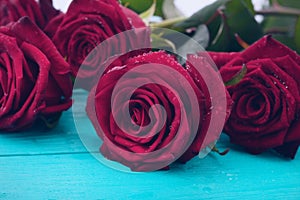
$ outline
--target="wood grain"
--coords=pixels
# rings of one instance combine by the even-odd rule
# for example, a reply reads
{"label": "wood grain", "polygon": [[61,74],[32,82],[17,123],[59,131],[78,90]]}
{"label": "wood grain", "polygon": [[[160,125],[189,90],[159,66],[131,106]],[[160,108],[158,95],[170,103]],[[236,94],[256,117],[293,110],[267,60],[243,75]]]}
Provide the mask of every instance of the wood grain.
{"label": "wood grain", "polygon": [[24,133],[4,133],[0,135],[0,199],[133,199],[256,199],[300,199],[300,151],[294,160],[287,160],[280,157],[271,151],[256,156],[245,153],[242,149],[229,143],[228,139],[224,134],[217,145],[222,149],[230,146],[231,150],[226,156],[211,154],[203,159],[197,157],[185,165],[181,164],[173,164],[170,171],[160,171],[148,173],[127,173],[114,170],[105,166],[88,153],[77,134],[73,119],[72,111],[68,111],[62,115],[61,121],[57,127],[51,131],[47,131],[39,129],[33,129]]}

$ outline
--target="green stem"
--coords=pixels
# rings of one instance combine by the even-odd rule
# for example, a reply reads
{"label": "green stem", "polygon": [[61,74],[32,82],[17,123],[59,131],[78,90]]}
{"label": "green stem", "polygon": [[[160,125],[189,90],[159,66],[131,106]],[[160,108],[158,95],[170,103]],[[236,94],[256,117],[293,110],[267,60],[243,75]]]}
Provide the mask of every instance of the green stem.
{"label": "green stem", "polygon": [[300,14],[300,9],[298,9],[282,6],[279,4],[277,0],[273,0],[272,3],[273,5],[269,8],[263,10],[257,11],[256,10],[256,14],[265,15],[280,15],[295,16],[299,16]]}
{"label": "green stem", "polygon": [[150,25],[151,27],[160,28],[169,28],[178,23],[182,22],[188,18],[186,17],[178,17],[176,18],[168,19],[158,23],[151,23]]}

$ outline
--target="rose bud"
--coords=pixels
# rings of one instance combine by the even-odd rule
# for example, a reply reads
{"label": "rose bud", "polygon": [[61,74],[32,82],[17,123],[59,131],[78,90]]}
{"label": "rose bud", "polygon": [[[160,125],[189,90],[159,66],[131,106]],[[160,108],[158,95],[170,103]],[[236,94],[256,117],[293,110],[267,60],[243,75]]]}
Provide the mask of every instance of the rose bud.
{"label": "rose bud", "polygon": [[57,117],[63,111],[68,109],[71,105],[72,84],[70,78],[70,70],[68,65],[48,37],[28,18],[24,17],[17,22],[11,23],[9,25],[0,27],[0,130],[11,131],[15,131],[20,130],[32,125],[38,118],[48,119],[53,116]]}
{"label": "rose bud", "polygon": [[22,17],[27,16],[41,28],[43,28],[48,22],[51,19],[59,13],[52,5],[52,0],[40,0],[40,4],[39,4],[34,0],[13,0],[15,1],[7,0],[0,0],[0,26],[6,25],[7,24],[11,22],[15,22],[21,18]]}
{"label": "rose bud", "polygon": [[[216,140],[222,131],[226,113],[226,94],[221,104],[213,104],[205,82],[194,68],[194,64],[202,61],[195,58],[189,58],[189,63],[186,69],[172,56],[162,51],[144,53],[121,62],[115,62],[113,67],[101,76],[98,83],[91,91],[89,95],[86,109],[89,117],[103,142],[100,148],[102,155],[108,159],[119,162],[128,167],[133,171],[151,171],[165,168],[175,161],[186,162],[196,155],[204,148]],[[219,117],[217,122],[211,123],[216,115],[223,116],[223,118]],[[212,110],[212,105],[216,106],[216,111]],[[217,107],[224,105],[223,110]],[[220,123],[219,127],[212,125]],[[209,67],[206,63],[203,68]],[[224,95],[226,90],[223,85]],[[208,70],[207,75],[212,72]]]}
{"label": "rose bud", "polygon": [[[85,59],[85,67],[85,69],[76,77],[84,79],[91,83],[90,78],[96,73],[95,70],[98,69],[98,63],[103,63],[104,61],[98,59],[106,55],[111,55],[114,49],[127,49],[134,46],[138,39],[138,37],[121,40],[125,42],[120,44],[116,43],[117,47],[107,47],[107,52],[97,52],[102,56],[95,56],[97,60],[86,60],[87,55],[93,50],[102,42],[117,34],[134,28],[134,26],[141,27],[145,26],[139,16],[128,9],[121,6],[117,0],[74,0],[70,5],[65,15],[52,19],[56,22],[50,22],[46,29],[46,33],[52,38],[54,43],[70,65],[74,76],[76,76],[80,67]],[[139,41],[150,41],[150,35],[140,34],[142,38]],[[93,85],[91,84],[90,86],[84,85],[90,89]]]}
{"label": "rose bud", "polygon": [[[230,80],[234,76],[239,73],[245,65],[247,69],[247,73],[239,83],[235,85],[226,87],[228,90],[234,102],[232,113],[225,127],[225,132],[230,136],[231,142],[244,146],[251,153],[257,154],[272,148],[284,156],[294,158],[300,143],[300,122],[299,118],[300,110],[300,56],[289,48],[268,36],[265,36],[242,52],[237,54],[234,58],[228,55],[230,61],[221,67],[221,74],[225,82]],[[217,61],[220,60],[216,52],[212,58]],[[225,53],[221,55],[226,57]]]}

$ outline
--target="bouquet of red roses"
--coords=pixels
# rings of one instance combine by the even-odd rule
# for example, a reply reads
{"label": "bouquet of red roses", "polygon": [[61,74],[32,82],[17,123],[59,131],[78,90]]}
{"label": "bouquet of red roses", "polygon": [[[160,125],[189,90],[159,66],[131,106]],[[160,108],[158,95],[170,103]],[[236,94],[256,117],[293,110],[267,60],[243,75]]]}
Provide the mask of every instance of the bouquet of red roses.
{"label": "bouquet of red roses", "polygon": [[[185,163],[197,155],[203,156],[212,150],[219,152],[215,145],[222,131],[230,137],[231,142],[243,146],[249,152],[257,154],[270,149],[274,149],[283,156],[294,158],[300,143],[299,122],[300,106],[300,56],[288,47],[275,39],[269,33],[264,35],[262,28],[255,20],[248,7],[240,1],[217,1],[186,19],[167,20],[160,23],[153,23],[147,26],[149,17],[155,13],[155,1],[149,10],[139,15],[116,0],[73,0],[65,13],[55,9],[51,0],[20,0],[16,1],[0,0],[0,131],[21,131],[42,121],[50,128],[57,123],[62,112],[72,107],[80,107],[95,129],[90,131],[101,142],[89,150],[97,153],[101,161],[109,160],[118,162],[134,171],[150,171],[168,168],[170,164],[176,161]],[[80,87],[86,91],[88,98],[83,103],[75,97]],[[83,141],[91,139],[88,133],[80,131],[80,126],[86,126],[77,122],[78,131]],[[210,36],[203,48],[199,41],[204,32]],[[291,10],[275,5],[279,12],[293,12]],[[235,22],[241,14],[248,24]],[[264,10],[261,14],[268,13]]]}

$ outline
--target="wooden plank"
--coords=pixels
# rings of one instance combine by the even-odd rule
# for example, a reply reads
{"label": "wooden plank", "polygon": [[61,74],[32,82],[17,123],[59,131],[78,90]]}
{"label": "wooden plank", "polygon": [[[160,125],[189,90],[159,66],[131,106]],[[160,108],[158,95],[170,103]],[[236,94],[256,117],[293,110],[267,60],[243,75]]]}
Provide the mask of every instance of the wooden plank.
{"label": "wooden plank", "polygon": [[[68,111],[63,113],[59,123],[55,128],[51,130],[41,127],[36,126],[28,130],[16,133],[9,133],[1,132],[0,137],[0,156],[15,155],[24,155],[47,154],[61,153],[82,152],[87,152],[87,151],[80,140],[76,130],[74,122],[73,113],[79,115],[78,112],[81,108],[74,107],[73,109],[69,109]],[[74,94],[81,107],[85,107],[84,103],[87,95],[85,91],[77,90]],[[84,112],[82,113],[79,120],[88,121],[88,119]]]}
{"label": "wooden plank", "polygon": [[287,161],[277,157],[274,157],[267,153],[260,156],[253,156],[237,151],[231,151],[229,155],[222,157],[215,155],[209,156],[204,159],[195,158],[190,162],[184,165],[180,164],[173,165],[170,171],[162,171],[147,173],[127,173],[114,170],[104,166],[95,159],[90,154],[76,154],[62,155],[3,157],[0,158],[0,199],[7,199],[118,199],[201,199],[205,198],[214,199],[252,199],[256,198],[263,199],[299,199],[300,195],[300,158],[298,155],[295,161]]}
{"label": "wooden plank", "polygon": [[[8,133],[2,132],[0,135],[0,157],[7,156],[34,155],[53,154],[76,153],[88,152],[80,139],[86,140],[83,141],[85,145],[91,145],[94,147],[89,151],[98,151],[99,147],[99,138],[95,135],[93,127],[88,118],[85,112],[85,101],[87,97],[87,92],[80,90],[74,91],[75,102],[73,108],[63,113],[59,123],[54,129],[50,130],[40,127],[35,127],[28,130],[16,133]],[[73,115],[75,115],[77,129],[76,129]],[[81,138],[79,137],[78,132],[83,133]],[[84,138],[89,137],[92,139],[87,140]],[[89,136],[84,137],[84,133]],[[220,145],[223,144],[221,139]],[[94,142],[97,144],[89,144]]]}
{"label": "wooden plank", "polygon": [[[88,142],[94,142],[99,143],[99,138],[95,134],[92,126],[84,110],[85,106],[85,101],[87,96],[87,92],[80,90],[74,92],[75,103],[74,107],[66,112],[64,112],[57,127],[51,130],[47,130],[41,127],[35,127],[28,130],[16,133],[0,133],[0,157],[7,156],[34,155],[56,154],[73,153],[78,153],[87,152],[87,151],[81,140],[86,138],[80,138],[78,134],[78,130],[82,133],[86,133],[91,139],[83,141],[86,146]],[[98,151],[100,145],[94,144],[90,144],[94,146],[94,148],[89,150]],[[77,128],[76,130],[74,119],[74,113],[76,117],[76,122]]]}
{"label": "wooden plank", "polygon": [[0,156],[13,155],[29,155],[49,153],[77,152],[81,152],[86,151],[79,138],[76,132],[71,111],[69,111],[64,113],[58,126],[50,131],[40,127],[17,133],[0,133]]}
{"label": "wooden plank", "polygon": [[[51,131],[42,131],[34,129],[23,133],[5,134],[0,134],[0,199],[125,199],[200,199],[204,198],[215,199],[252,199],[256,198],[271,199],[300,199],[300,151],[293,162],[274,155],[271,151],[257,156],[247,154],[240,148],[229,143],[228,138],[223,135],[218,144],[221,150],[227,147],[232,149],[227,156],[222,157],[215,154],[211,154],[203,159],[195,158],[185,165],[175,164],[171,166],[171,170],[146,173],[127,173],[114,170],[103,165],[86,151],[79,138],[74,124],[72,111],[67,111],[63,116],[59,125]],[[83,131],[88,131],[92,128],[83,123]],[[89,120],[82,114],[82,120]],[[75,108],[74,112],[79,111]]]}

